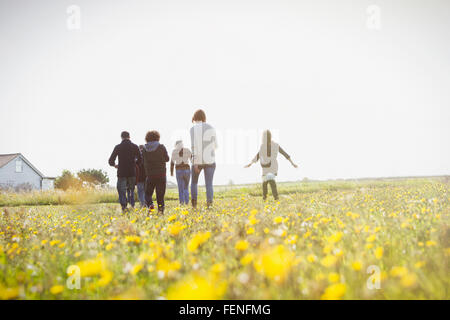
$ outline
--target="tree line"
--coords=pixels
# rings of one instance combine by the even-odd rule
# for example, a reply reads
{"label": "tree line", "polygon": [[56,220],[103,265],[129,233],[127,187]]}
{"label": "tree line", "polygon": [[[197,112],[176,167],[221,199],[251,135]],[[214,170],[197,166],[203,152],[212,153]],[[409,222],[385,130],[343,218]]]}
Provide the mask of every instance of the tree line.
{"label": "tree line", "polygon": [[79,171],[75,174],[68,170],[63,170],[62,174],[56,178],[54,185],[56,189],[68,190],[69,189],[81,189],[85,187],[90,187],[88,188],[97,187],[105,187],[109,182],[109,178],[106,172],[100,169],[84,169]]}

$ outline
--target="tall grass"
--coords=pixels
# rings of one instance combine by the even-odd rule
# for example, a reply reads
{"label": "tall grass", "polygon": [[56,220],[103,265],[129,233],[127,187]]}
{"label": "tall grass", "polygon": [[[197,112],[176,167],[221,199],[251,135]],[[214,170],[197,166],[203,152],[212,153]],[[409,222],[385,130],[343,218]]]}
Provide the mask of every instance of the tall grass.
{"label": "tall grass", "polygon": [[[118,203],[118,197],[116,189],[112,188],[108,189],[88,189],[63,191],[59,190],[24,192],[19,193],[9,192],[0,192],[0,207],[28,206],[49,205],[76,205],[83,204],[114,203]],[[286,195],[299,193],[328,192],[358,188],[379,188],[394,184],[401,185],[407,185],[435,181],[439,178],[418,178],[416,179],[402,179],[394,180],[390,179],[376,180],[353,180],[313,182],[292,182],[278,183],[278,190],[280,195]],[[215,198],[221,199],[226,198],[239,198],[244,194],[248,194],[252,196],[262,196],[261,184],[250,184],[248,185],[226,186],[219,186],[215,187]],[[178,194],[176,188],[167,189],[166,196],[166,200],[178,200]],[[205,196],[204,187],[199,187],[199,197],[201,201]]]}

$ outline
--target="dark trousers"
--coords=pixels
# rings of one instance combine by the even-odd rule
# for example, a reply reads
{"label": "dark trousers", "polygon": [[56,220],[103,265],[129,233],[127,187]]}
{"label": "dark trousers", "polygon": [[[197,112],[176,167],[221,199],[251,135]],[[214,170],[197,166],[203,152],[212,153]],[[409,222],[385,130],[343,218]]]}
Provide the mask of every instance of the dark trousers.
{"label": "dark trousers", "polygon": [[134,194],[134,190],[136,182],[136,177],[118,177],[117,184],[117,188],[119,196],[119,201],[123,209],[127,208],[127,203],[131,203],[130,204],[133,208],[135,204]]}
{"label": "dark trousers", "polygon": [[152,177],[152,176],[146,178],[145,193],[145,198],[147,207],[153,206],[153,201],[152,197],[156,188],[156,197],[159,211],[164,211],[164,199],[166,188],[166,175],[163,176],[156,176]]}
{"label": "dark trousers", "polygon": [[269,181],[265,181],[262,183],[263,193],[263,199],[265,200],[267,197],[268,192],[268,188],[267,185],[270,184],[272,192],[273,195],[275,200],[278,200],[278,195],[277,186],[275,180],[267,180]]}

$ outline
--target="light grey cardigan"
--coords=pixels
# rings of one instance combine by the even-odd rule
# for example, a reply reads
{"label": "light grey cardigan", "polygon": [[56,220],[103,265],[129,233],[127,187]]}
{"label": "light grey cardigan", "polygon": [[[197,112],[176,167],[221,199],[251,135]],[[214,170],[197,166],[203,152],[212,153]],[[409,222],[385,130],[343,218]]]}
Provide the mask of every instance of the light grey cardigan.
{"label": "light grey cardigan", "polygon": [[278,153],[281,153],[285,158],[289,160],[290,156],[275,142],[271,140],[270,147],[270,155],[268,155],[267,144],[262,144],[259,151],[253,159],[252,162],[255,163],[259,160],[262,168],[262,176],[265,176],[270,173],[276,175],[277,175],[278,171],[278,160],[277,162]]}
{"label": "light grey cardigan", "polygon": [[214,128],[209,124],[204,122],[198,122],[190,129],[191,145],[191,149],[193,157],[192,161],[194,165],[206,165],[215,163],[215,149],[217,149],[217,143],[216,132]]}

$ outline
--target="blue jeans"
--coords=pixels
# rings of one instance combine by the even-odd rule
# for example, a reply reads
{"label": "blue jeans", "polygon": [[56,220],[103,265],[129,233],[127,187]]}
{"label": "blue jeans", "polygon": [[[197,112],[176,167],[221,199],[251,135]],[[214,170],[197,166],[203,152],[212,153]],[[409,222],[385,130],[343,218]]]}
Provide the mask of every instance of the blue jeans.
{"label": "blue jeans", "polygon": [[128,202],[133,208],[135,204],[134,195],[134,190],[136,182],[136,177],[118,177],[117,184],[117,188],[119,196],[119,201],[122,207],[122,209],[126,209]]}
{"label": "blue jeans", "polygon": [[141,207],[144,207],[146,205],[145,200],[145,182],[138,182],[137,185],[137,191],[139,200]]}
{"label": "blue jeans", "polygon": [[214,162],[213,164],[203,165],[198,165],[199,172],[196,173],[193,165],[192,169],[192,173],[191,194],[192,200],[197,200],[198,184],[198,179],[200,174],[203,169],[204,171],[206,191],[207,202],[212,204],[213,198],[213,178],[216,166]]}
{"label": "blue jeans", "polygon": [[189,187],[190,175],[190,171],[191,170],[188,169],[184,170],[176,170],[176,176],[178,188],[180,205],[181,204],[188,204],[189,202]]}

